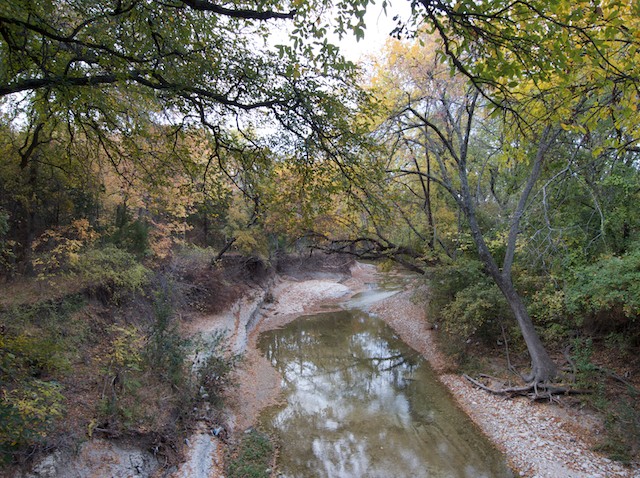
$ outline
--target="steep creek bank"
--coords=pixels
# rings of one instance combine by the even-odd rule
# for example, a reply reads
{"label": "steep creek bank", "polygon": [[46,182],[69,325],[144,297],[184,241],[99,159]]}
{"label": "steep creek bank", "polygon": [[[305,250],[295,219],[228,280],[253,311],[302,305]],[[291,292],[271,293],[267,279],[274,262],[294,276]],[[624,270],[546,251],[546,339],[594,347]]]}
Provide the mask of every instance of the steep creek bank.
{"label": "steep creek bank", "polygon": [[[510,466],[523,477],[640,477],[640,470],[625,468],[591,451],[602,425],[590,415],[573,409],[530,402],[525,398],[506,400],[476,389],[458,375],[451,373],[451,367],[445,356],[439,352],[420,300],[427,292],[410,287],[403,291],[376,303],[370,310],[392,327],[401,339],[429,361],[441,381],[450,391],[460,406],[507,457]],[[268,288],[255,288],[223,313],[203,316],[189,323],[186,332],[190,335],[202,337],[200,351],[223,330],[228,334],[233,352],[244,352],[245,359],[236,376],[238,386],[229,392],[226,425],[230,443],[245,430],[256,424],[261,410],[279,402],[281,377],[257,348],[257,338],[261,332],[279,328],[305,314],[339,308],[339,302],[363,290],[380,279],[374,266],[355,263],[349,277],[339,273],[327,273],[277,276]],[[153,476],[158,473],[158,465],[149,453],[100,440],[92,440],[83,445],[76,459],[52,456],[42,461],[28,477],[128,476],[133,477]],[[185,441],[186,461],[169,475],[175,478],[204,478],[224,476],[224,457],[227,443],[213,435],[210,423],[202,422],[198,431]],[[196,356],[195,361],[202,360],[203,356]]]}

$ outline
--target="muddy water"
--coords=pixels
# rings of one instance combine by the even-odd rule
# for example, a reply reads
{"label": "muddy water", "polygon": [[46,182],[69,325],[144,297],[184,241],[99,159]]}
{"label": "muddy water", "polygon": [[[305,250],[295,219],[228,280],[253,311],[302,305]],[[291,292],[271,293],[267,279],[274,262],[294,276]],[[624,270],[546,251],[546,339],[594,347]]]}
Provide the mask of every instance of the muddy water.
{"label": "muddy water", "polygon": [[277,436],[281,446],[278,467],[282,477],[465,477],[512,477],[502,457],[476,429],[466,416],[455,407],[449,394],[441,385],[424,359],[398,339],[384,322],[357,308],[371,301],[373,291],[347,304],[348,310],[302,317],[282,329],[263,333],[258,346],[283,376],[285,405],[265,410],[261,418],[261,427]]}

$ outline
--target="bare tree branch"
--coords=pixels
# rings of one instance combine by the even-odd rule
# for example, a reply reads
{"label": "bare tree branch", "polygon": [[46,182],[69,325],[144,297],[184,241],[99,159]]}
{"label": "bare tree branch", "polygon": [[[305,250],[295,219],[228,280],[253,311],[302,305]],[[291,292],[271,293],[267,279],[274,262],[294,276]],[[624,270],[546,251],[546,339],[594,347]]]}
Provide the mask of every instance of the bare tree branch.
{"label": "bare tree branch", "polygon": [[206,11],[234,18],[259,20],[282,19],[293,19],[296,13],[296,9],[286,13],[282,12],[252,10],[248,9],[232,9],[226,8],[205,0],[182,0],[182,2],[195,10]]}

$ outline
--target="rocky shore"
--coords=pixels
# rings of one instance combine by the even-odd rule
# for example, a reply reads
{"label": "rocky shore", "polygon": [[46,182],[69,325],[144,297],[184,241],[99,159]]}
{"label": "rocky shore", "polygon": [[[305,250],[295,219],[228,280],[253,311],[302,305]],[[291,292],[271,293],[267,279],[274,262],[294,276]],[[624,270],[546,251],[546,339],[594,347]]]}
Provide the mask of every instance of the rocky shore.
{"label": "rocky shore", "polygon": [[460,406],[467,414],[505,455],[516,476],[531,478],[585,478],[640,477],[640,468],[626,468],[592,451],[599,434],[603,432],[603,426],[595,417],[586,412],[558,404],[538,403],[524,397],[508,399],[480,390],[459,375],[451,373],[451,367],[444,355],[440,353],[435,343],[432,330],[424,314],[424,308],[417,306],[412,298],[416,291],[405,291],[374,306],[372,310],[392,326],[403,340],[426,357]]}

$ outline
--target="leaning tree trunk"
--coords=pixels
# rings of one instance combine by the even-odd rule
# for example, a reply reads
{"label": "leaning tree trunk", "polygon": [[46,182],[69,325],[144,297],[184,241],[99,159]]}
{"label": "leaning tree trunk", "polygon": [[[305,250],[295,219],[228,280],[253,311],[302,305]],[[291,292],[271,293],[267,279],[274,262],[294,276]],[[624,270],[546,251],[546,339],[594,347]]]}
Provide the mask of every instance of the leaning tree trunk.
{"label": "leaning tree trunk", "polygon": [[551,381],[556,375],[556,366],[543,345],[534,326],[531,318],[521,297],[515,288],[511,279],[510,270],[501,271],[485,242],[476,219],[474,209],[470,208],[465,212],[471,227],[471,231],[478,250],[479,256],[495,283],[501,291],[514,315],[526,344],[531,360],[531,372],[524,376],[525,380],[538,383]]}
{"label": "leaning tree trunk", "polygon": [[527,347],[531,360],[531,370],[529,374],[524,376],[525,381],[538,382],[546,382],[551,380],[556,376],[557,368],[540,339],[536,331],[531,318],[519,294],[516,290],[511,281],[503,277],[497,278],[493,277],[504,296],[516,319]]}
{"label": "leaning tree trunk", "polygon": [[551,128],[547,127],[544,132],[528,180],[512,217],[508,241],[502,271],[498,266],[495,259],[486,243],[476,216],[475,208],[470,192],[466,167],[466,144],[462,151],[458,171],[461,184],[461,195],[459,202],[468,221],[470,229],[480,257],[492,278],[503,294],[516,319],[526,344],[531,360],[531,372],[523,377],[528,381],[536,383],[551,381],[556,376],[557,368],[541,341],[536,331],[531,318],[521,297],[513,285],[511,271],[516,248],[516,240],[519,233],[519,226],[527,201],[540,172],[546,151],[556,135],[549,135]]}
{"label": "leaning tree trunk", "polygon": [[531,372],[523,377],[528,381],[540,383],[552,380],[556,374],[556,366],[543,345],[534,326],[531,318],[521,297],[513,285],[510,265],[501,271],[485,241],[476,217],[474,208],[467,188],[466,177],[463,177],[463,209],[470,226],[471,233],[477,248],[479,256],[492,278],[503,294],[516,319],[527,347],[531,360]]}

